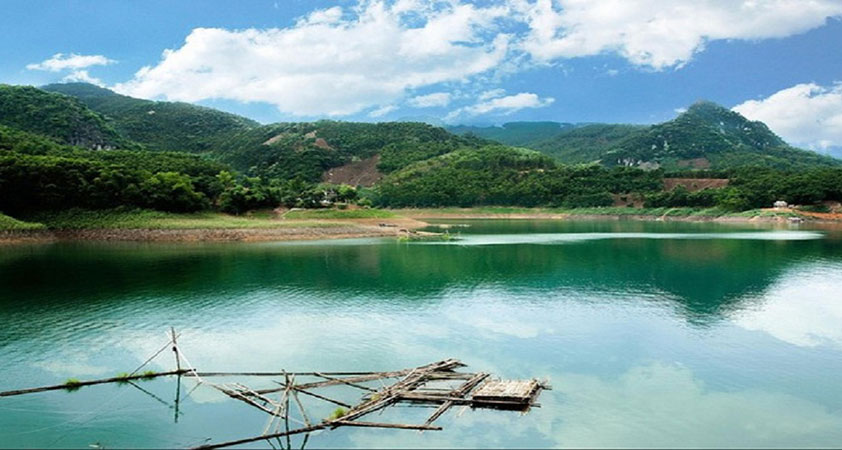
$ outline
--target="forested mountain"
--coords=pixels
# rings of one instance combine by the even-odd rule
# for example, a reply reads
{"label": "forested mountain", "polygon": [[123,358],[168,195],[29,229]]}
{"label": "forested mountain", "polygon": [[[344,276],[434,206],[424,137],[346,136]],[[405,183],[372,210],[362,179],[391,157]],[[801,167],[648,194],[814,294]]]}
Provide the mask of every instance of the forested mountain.
{"label": "forested mountain", "polygon": [[541,142],[555,137],[565,131],[574,129],[581,125],[548,121],[546,122],[513,122],[505,123],[501,126],[479,126],[459,125],[446,127],[448,131],[461,135],[469,134],[482,138],[496,141],[508,145],[519,147],[533,148]]}
{"label": "forested mountain", "polygon": [[138,146],[125,139],[99,114],[92,111],[77,99],[32,87],[20,86],[0,85],[0,124],[20,130],[45,136],[58,143],[95,149],[122,148],[133,148]]}
{"label": "forested mountain", "polygon": [[370,158],[380,158],[376,168],[382,174],[388,173],[413,163],[462,148],[475,148],[483,142],[475,138],[455,136],[443,129],[422,123],[395,122],[381,123],[358,123],[327,121],[310,123],[283,123],[263,126],[229,136],[218,143],[218,157],[236,168],[254,175],[269,177],[291,178],[300,177],[308,181],[318,181],[328,169]]}
{"label": "forested mountain", "polygon": [[[417,122],[359,123],[329,121],[260,125],[241,117],[191,105],[132,99],[92,85],[50,85],[52,92],[30,87],[0,86],[0,212],[13,214],[78,207],[92,209],[125,207],[180,211],[215,209],[238,213],[252,209],[277,206],[318,207],[338,200],[383,206],[450,206],[501,205],[578,207],[626,204],[631,197],[655,206],[719,206],[736,210],[766,206],[777,198],[809,205],[842,198],[842,168],[842,161],[789,147],[760,122],[750,122],[738,114],[707,102],[694,105],[675,120],[652,126],[590,124],[581,126],[553,123],[509,124],[491,131],[509,133],[508,142],[530,141],[535,151],[498,144],[469,132],[460,136],[439,127]],[[716,188],[692,192],[682,189],[665,190],[663,169],[684,171],[682,176],[714,175],[727,178],[708,185]],[[563,165],[558,160],[600,164]]]}
{"label": "forested mountain", "polygon": [[687,168],[700,168],[725,169],[743,166],[759,166],[785,169],[803,167],[842,165],[841,161],[812,152],[791,147],[761,122],[750,121],[737,113],[710,102],[698,102],[673,120],[643,129],[631,134],[597,156],[605,165],[652,166],[670,169]]}
{"label": "forested mountain", "polygon": [[[451,127],[454,131],[481,135],[502,142],[517,141],[519,145],[539,151],[567,164],[596,162],[608,166],[632,166],[650,169],[661,167],[668,170],[705,169],[728,169],[745,166],[757,166],[784,169],[842,165],[842,161],[790,146],[760,122],[750,121],[737,113],[710,102],[701,101],[691,106],[674,120],[650,126],[610,124],[595,124],[561,127],[553,134],[547,122],[537,122],[531,127],[525,123],[518,123],[514,126],[492,127]],[[535,130],[535,136],[552,134],[542,139],[528,140],[522,130]]]}
{"label": "forested mountain", "polygon": [[233,133],[245,131],[257,127],[258,123],[240,116],[186,103],[143,100],[121,95],[107,89],[85,83],[48,84],[41,89],[74,97],[91,109],[103,115],[111,126],[126,138],[142,144],[147,150],[160,151],[206,152],[213,150],[217,141]]}
{"label": "forested mountain", "polygon": [[599,162],[603,159],[604,154],[628,137],[646,128],[647,126],[614,124],[590,124],[584,126],[566,129],[550,138],[535,142],[529,147],[555,158],[559,161],[571,164]]}
{"label": "forested mountain", "polygon": [[400,207],[500,205],[585,207],[613,205],[612,194],[659,191],[662,186],[662,173],[630,168],[609,169],[594,165],[584,166],[561,166],[551,158],[536,151],[500,146],[488,146],[478,149],[463,149],[416,163],[389,175],[380,184],[377,202],[384,205]]}

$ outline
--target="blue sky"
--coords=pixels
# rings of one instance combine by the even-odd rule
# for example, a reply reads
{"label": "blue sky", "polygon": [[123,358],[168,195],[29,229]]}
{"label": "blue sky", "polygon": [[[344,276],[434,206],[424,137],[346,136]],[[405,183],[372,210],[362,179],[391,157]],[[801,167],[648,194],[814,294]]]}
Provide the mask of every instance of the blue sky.
{"label": "blue sky", "polygon": [[491,124],[519,120],[650,123],[668,120],[697,99],[709,99],[766,123],[791,143],[822,151],[842,144],[842,0],[486,0],[352,0],[331,2],[307,0],[191,1],[78,1],[4,0],[0,24],[6,38],[0,41],[0,83],[40,85],[65,80],[88,80],[136,97],[194,102],[249,116],[263,122],[323,119],[376,121],[425,116],[453,123]]}

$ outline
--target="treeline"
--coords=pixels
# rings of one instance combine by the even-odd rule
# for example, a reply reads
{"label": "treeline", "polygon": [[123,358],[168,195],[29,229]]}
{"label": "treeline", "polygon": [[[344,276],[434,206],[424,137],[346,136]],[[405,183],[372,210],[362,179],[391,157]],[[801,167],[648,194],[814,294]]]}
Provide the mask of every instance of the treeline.
{"label": "treeline", "polygon": [[482,141],[476,138],[464,138],[450,134],[446,130],[421,123],[400,122],[378,123],[356,123],[329,121],[320,121],[312,123],[282,123],[264,126],[230,135],[218,141],[217,146],[226,150],[218,155],[219,160],[246,174],[267,179],[277,178],[286,179],[300,178],[317,184],[325,171],[354,161],[380,155],[379,170],[387,174],[410,164],[459,149],[477,147]]}
{"label": "treeline", "polygon": [[576,207],[610,206],[614,202],[612,194],[656,191],[662,188],[662,173],[630,168],[609,169],[594,165],[580,166],[561,166],[550,158],[535,152],[500,146],[469,150],[461,150],[419,163],[384,179],[376,191],[374,203],[390,207],[423,207],[496,205],[505,206],[553,206]]}
{"label": "treeline", "polygon": [[769,168],[747,167],[730,171],[728,175],[730,182],[728,187],[691,192],[680,186],[668,192],[649,193],[646,198],[646,206],[659,207],[718,207],[733,211],[771,207],[777,200],[783,200],[790,204],[803,206],[818,205],[825,201],[842,201],[842,168],[817,168],[799,171],[782,171]]}
{"label": "treeline", "polygon": [[21,213],[72,208],[102,209],[123,206],[182,212],[215,209],[237,214],[252,209],[281,206],[318,207],[330,202],[350,201],[356,199],[356,190],[352,187],[315,184],[301,177],[291,179],[250,177],[239,175],[228,165],[202,157],[185,153],[126,150],[98,151],[60,144],[48,138],[0,125],[0,212]]}

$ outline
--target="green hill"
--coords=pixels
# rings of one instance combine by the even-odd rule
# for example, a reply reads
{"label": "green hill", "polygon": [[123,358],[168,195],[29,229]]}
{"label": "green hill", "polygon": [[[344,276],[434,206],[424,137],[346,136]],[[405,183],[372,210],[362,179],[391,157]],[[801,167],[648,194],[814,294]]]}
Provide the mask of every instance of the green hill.
{"label": "green hill", "polygon": [[528,147],[553,157],[562,162],[571,164],[582,163],[599,162],[606,152],[624,139],[637,132],[646,128],[645,126],[616,124],[590,124],[579,127],[567,129],[550,138],[535,142]]}
{"label": "green hill", "polygon": [[648,168],[660,167],[669,170],[706,169],[729,169],[746,166],[756,166],[787,169],[842,165],[842,161],[810,151],[798,149],[788,145],[762,122],[750,121],[737,113],[710,102],[697,102],[674,120],[651,126],[607,125],[593,125],[566,131],[555,137],[532,147],[565,162],[599,162],[608,166],[632,166]]}
{"label": "green hill", "polygon": [[625,167],[610,169],[594,165],[564,166],[540,152],[497,145],[492,145],[473,149],[462,149],[413,164],[386,177],[378,186],[377,202],[383,205],[397,207],[423,207],[497,205],[586,207],[611,205],[614,201],[611,194],[656,191],[662,188],[662,174],[656,171],[650,172]]}
{"label": "green hill", "polygon": [[512,122],[506,123],[501,126],[475,126],[461,125],[445,127],[448,131],[461,135],[470,134],[482,138],[491,140],[512,146],[534,148],[535,144],[554,137],[565,131],[574,129],[578,126],[573,124],[547,121],[548,122]]}
{"label": "green hill", "polygon": [[467,147],[477,147],[482,141],[475,138],[456,136],[441,128],[417,122],[358,123],[331,121],[321,121],[312,123],[282,123],[263,126],[227,136],[218,142],[219,159],[240,170],[264,177],[294,178],[299,177],[309,181],[318,181],[326,170],[370,158],[378,157],[377,170],[382,173],[388,173],[419,161]]}
{"label": "green hill", "polygon": [[160,102],[138,99],[118,94],[110,90],[85,83],[67,83],[43,86],[44,90],[63,94],[74,97],[93,110],[103,115],[117,132],[129,139],[143,144],[147,149],[157,151],[171,151],[204,152],[211,151],[218,140],[230,134],[244,131],[257,127],[258,123],[246,118],[209,108],[178,102]]}
{"label": "green hill", "polygon": [[0,124],[16,129],[44,136],[58,143],[94,149],[127,148],[137,148],[137,145],[124,138],[99,114],[89,109],[81,102],[74,98],[28,86],[20,86],[0,85]]}

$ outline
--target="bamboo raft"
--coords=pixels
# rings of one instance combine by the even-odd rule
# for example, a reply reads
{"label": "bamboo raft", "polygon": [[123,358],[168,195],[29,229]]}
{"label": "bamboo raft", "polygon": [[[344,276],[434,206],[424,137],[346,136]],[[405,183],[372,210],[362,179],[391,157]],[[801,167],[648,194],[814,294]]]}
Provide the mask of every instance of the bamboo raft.
{"label": "bamboo raft", "polygon": [[[467,366],[456,359],[448,359],[412,368],[385,372],[201,372],[192,367],[178,347],[176,332],[172,330],[169,342],[135,371],[124,376],[1,392],[0,397],[5,397],[108,383],[121,383],[164,376],[178,376],[180,385],[181,377],[191,378],[266,414],[268,419],[262,434],[235,440],[206,444],[192,448],[205,449],[228,447],[265,440],[270,443],[274,440],[283,447],[280,437],[287,440],[286,448],[291,448],[290,436],[304,434],[304,445],[310,433],[322,430],[331,430],[341,427],[361,427],[426,431],[443,430],[433,423],[453,407],[494,409],[527,412],[534,407],[539,407],[537,400],[542,390],[549,389],[547,383],[536,380],[506,380],[494,379],[487,373],[471,373],[457,371]],[[366,416],[400,404],[435,408],[424,423],[416,424],[375,422],[359,420]],[[299,394],[318,401],[341,407],[340,413],[320,421],[311,421]],[[175,355],[176,370],[138,375],[138,371],[170,346]],[[265,389],[254,389],[240,383],[220,383],[209,381],[220,377],[272,377],[277,387]],[[323,391],[333,387],[349,387],[363,392],[357,403],[330,397]],[[295,404],[297,415],[291,416],[290,401]],[[290,420],[301,425],[297,428],[290,428]],[[187,368],[182,368],[182,362],[187,363]],[[307,378],[306,383],[296,381]],[[176,420],[179,415],[176,403]],[[394,380],[390,385],[384,380]]]}

